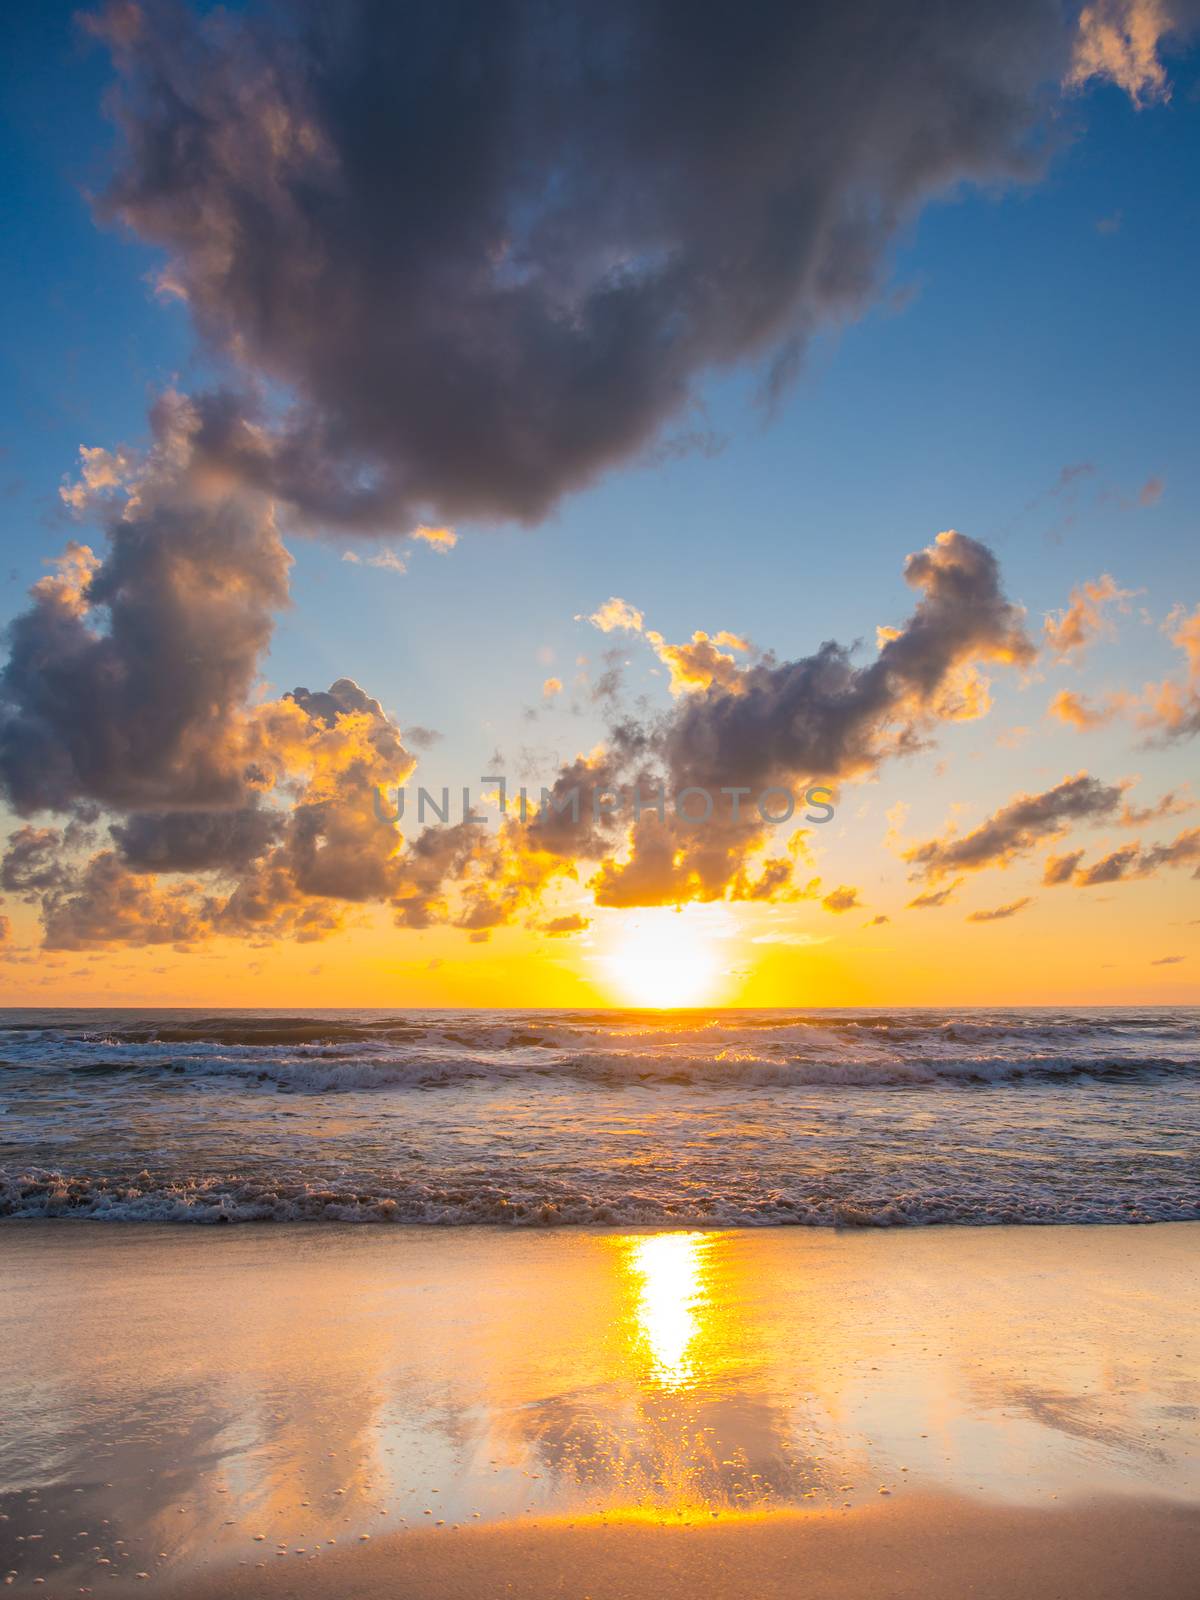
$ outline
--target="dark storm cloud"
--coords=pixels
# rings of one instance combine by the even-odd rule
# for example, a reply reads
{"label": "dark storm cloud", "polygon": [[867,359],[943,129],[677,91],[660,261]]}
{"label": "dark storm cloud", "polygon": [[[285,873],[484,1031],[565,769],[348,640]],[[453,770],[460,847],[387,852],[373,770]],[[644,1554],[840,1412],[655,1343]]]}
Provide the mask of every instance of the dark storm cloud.
{"label": "dark storm cloud", "polygon": [[201,402],[203,448],[314,517],[374,528],[437,515],[540,519],[561,495],[646,446],[669,419],[684,415],[705,372],[759,360],[768,393],[788,380],[817,326],[861,313],[882,284],[889,240],[926,199],[964,180],[989,181],[1033,173],[1042,94],[1069,69],[1073,20],[1052,0],[840,0],[804,5],[775,0],[748,8],[654,0],[549,7],[531,0],[293,3],[199,17],[183,5],[118,6],[91,27],[106,34],[122,80],[114,105],[123,137],[116,172],[99,209],[167,252],[163,288],[183,295],[204,338],[252,378],[284,384],[295,401],[283,427],[264,435],[242,397],[214,395]]}
{"label": "dark storm cloud", "polygon": [[917,875],[933,879],[954,871],[973,871],[1004,864],[1033,850],[1043,840],[1056,835],[1069,825],[1107,820],[1117,815],[1125,789],[1121,784],[1108,785],[1083,772],[1038,795],[1019,795],[967,835],[930,840],[904,852],[904,859],[913,866]]}

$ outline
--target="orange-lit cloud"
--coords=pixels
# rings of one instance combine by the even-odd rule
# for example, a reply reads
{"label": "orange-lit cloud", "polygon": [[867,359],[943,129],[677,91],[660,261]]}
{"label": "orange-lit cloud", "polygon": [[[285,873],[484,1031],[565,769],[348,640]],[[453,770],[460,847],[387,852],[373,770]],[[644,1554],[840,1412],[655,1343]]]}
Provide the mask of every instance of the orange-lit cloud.
{"label": "orange-lit cloud", "polygon": [[1190,613],[1182,606],[1176,606],[1164,624],[1164,631],[1173,644],[1184,653],[1186,665],[1184,677],[1147,685],[1140,698],[1139,726],[1166,740],[1189,738],[1200,731],[1200,604]]}
{"label": "orange-lit cloud", "polygon": [[908,904],[908,909],[938,909],[948,903],[964,881],[960,878],[941,890],[925,892],[912,899]]}
{"label": "orange-lit cloud", "polygon": [[975,923],[985,923],[1006,920],[1018,914],[1033,902],[1031,897],[1025,896],[1015,901],[990,909],[982,909],[969,913],[966,920]]}
{"label": "orange-lit cloud", "polygon": [[1118,713],[1120,705],[1111,699],[1098,707],[1076,692],[1063,689],[1056,695],[1047,710],[1047,715],[1082,731],[1090,731],[1108,724]]}
{"label": "orange-lit cloud", "polygon": [[1083,583],[1072,590],[1068,607],[1057,614],[1048,615],[1044,622],[1044,632],[1048,649],[1060,660],[1066,660],[1082,652],[1095,637],[1114,632],[1111,621],[1106,612],[1106,607],[1124,604],[1134,592],[1120,588],[1113,577],[1106,573],[1097,580]]}
{"label": "orange-lit cloud", "polygon": [[1172,29],[1171,10],[1162,0],[1097,0],[1081,9],[1071,67],[1066,82],[1076,87],[1095,77],[1105,78],[1122,87],[1138,105],[1167,96],[1167,76],[1158,55],[1160,44]]}
{"label": "orange-lit cloud", "polygon": [[1161,868],[1195,867],[1192,876],[1200,878],[1200,827],[1179,833],[1170,843],[1144,847],[1136,840],[1116,848],[1088,866],[1083,866],[1084,852],[1079,850],[1060,857],[1051,857],[1047,860],[1043,881],[1052,886],[1067,884],[1088,887],[1118,882],[1128,879],[1143,879],[1155,876]]}

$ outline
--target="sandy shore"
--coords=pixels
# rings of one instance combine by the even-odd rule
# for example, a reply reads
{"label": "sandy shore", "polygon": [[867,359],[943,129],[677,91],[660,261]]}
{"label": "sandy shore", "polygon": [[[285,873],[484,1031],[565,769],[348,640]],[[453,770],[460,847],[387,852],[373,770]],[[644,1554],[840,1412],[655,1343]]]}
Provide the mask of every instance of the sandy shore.
{"label": "sandy shore", "polygon": [[1200,1359],[1194,1291],[1200,1227],[627,1233],[304,1226],[214,1229],[32,1222],[0,1227],[0,1568],[14,1591],[60,1599],[78,1594],[481,1595],[753,1595],[1170,1595],[1196,1592]]}
{"label": "sandy shore", "polygon": [[852,1514],[786,1513],[701,1526],[642,1526],[626,1523],[465,1530],[460,1534],[407,1533],[310,1563],[302,1572],[289,1564],[226,1573],[170,1590],[173,1600],[217,1600],[259,1596],[272,1600],[473,1600],[496,1594],[525,1600],[692,1600],[699,1594],[713,1600],[905,1600],[1093,1600],[1194,1600],[1200,1568],[1200,1508],[1160,1502],[1111,1501],[1048,1511],[917,1498],[905,1505],[865,1508]]}

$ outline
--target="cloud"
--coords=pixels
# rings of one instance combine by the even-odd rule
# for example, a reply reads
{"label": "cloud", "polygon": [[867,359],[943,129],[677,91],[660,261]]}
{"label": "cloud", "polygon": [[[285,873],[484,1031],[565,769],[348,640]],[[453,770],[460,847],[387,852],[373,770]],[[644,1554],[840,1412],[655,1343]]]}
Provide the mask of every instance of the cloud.
{"label": "cloud", "polygon": [[[158,410],[154,446],[100,502],[108,545],[102,556],[75,544],[12,627],[12,653],[0,681],[0,775],[18,812],[57,811],[66,829],[18,828],[0,871],[0,880],[40,905],[47,939],[65,948],[101,948],[105,942],[194,944],[205,938],[320,940],[338,930],[353,906],[385,906],[403,928],[448,924],[475,936],[536,913],[549,886],[595,863],[588,885],[595,904],[633,906],[712,900],[780,901],[822,898],[820,879],[795,871],[807,852],[802,806],[808,784],[873,774],[886,761],[926,746],[941,722],[976,713],[975,690],[964,688],[985,661],[1026,667],[1036,653],[987,547],[951,531],[908,558],[903,573],[917,597],[906,622],[883,629],[875,658],[862,663],[833,641],[794,661],[747,655],[745,641],[725,631],[692,637],[728,662],[639,722],[614,706],[604,744],[562,767],[543,807],[491,829],[474,819],[413,832],[381,821],[377,797],[406,779],[416,764],[398,728],[377,700],[348,677],[263,702],[255,689],[276,612],[288,604],[286,555],[266,497],[219,474],[196,448],[195,408],[177,396]],[[659,788],[672,799],[660,816],[652,803],[634,826],[601,813],[574,820],[562,807],[575,787],[591,796],[632,786],[648,798]],[[696,828],[674,810],[673,798],[692,785],[720,796],[708,825]],[[755,803],[770,788],[800,796],[783,840]],[[844,884],[823,895],[829,911],[857,909],[858,891]],[[623,602],[611,602],[607,617],[642,617]],[[103,825],[108,840],[97,852],[92,836]],[[941,904],[951,890],[915,902]]]}
{"label": "cloud", "polygon": [[991,909],[981,909],[968,914],[966,921],[977,923],[984,923],[1007,919],[1018,914],[1026,907],[1033,903],[1032,897],[1024,897],[1013,902]]}
{"label": "cloud", "polygon": [[1142,486],[1138,495],[1138,504],[1143,507],[1147,507],[1157,504],[1162,497],[1165,487],[1163,479],[1157,476],[1151,476]]}
{"label": "cloud", "polygon": [[454,528],[443,526],[431,526],[420,524],[412,532],[410,537],[417,541],[427,543],[437,554],[446,554],[455,547],[458,541],[457,533]]}
{"label": "cloud", "polygon": [[1158,683],[1146,685],[1138,701],[1130,698],[1130,702],[1142,706],[1137,718],[1138,725],[1149,732],[1158,742],[1167,743],[1192,737],[1200,731],[1200,604],[1190,613],[1181,605],[1174,608],[1162,626],[1169,639],[1185,655],[1186,669],[1182,680],[1168,678]]}
{"label": "cloud", "polygon": [[[476,934],[514,918],[571,865],[508,832],[492,837],[480,823],[427,831],[410,840],[378,815],[378,794],[405,780],[416,762],[380,703],[348,677],[316,692],[300,686],[276,700],[257,699],[258,675],[277,612],[287,605],[289,564],[268,497],[218,473],[195,444],[199,421],[190,401],[171,395],[156,408],[152,448],[102,475],[93,465],[85,508],[104,522],[105,554],[73,542],[10,628],[10,654],[0,674],[0,789],[18,816],[50,811],[68,819],[63,829],[24,824],[13,832],[0,867],[0,883],[39,906],[48,946],[95,949],[110,943],[190,945],[210,937],[315,940],[338,930],[350,905],[385,904],[407,926],[447,921]],[[104,821],[110,842],[96,852],[94,833]]]}
{"label": "cloud", "polygon": [[963,881],[961,877],[940,891],[930,891],[917,896],[907,904],[909,909],[934,909],[942,907],[949,901],[960,886]]}
{"label": "cloud", "polygon": [[1194,809],[1196,803],[1189,792],[1181,793],[1170,791],[1160,797],[1158,801],[1148,806],[1138,807],[1127,802],[1123,807],[1119,819],[1122,826],[1137,827],[1165,817],[1183,814]]}
{"label": "cloud", "polygon": [[586,620],[602,632],[627,631],[639,633],[643,630],[644,620],[643,613],[619,597],[612,596],[598,610],[585,618],[577,615],[575,620]]}
{"label": "cloud", "polygon": [[1082,886],[1093,886],[1111,883],[1124,878],[1137,860],[1138,850],[1137,845],[1127,845],[1111,852],[1089,868],[1076,870],[1072,882]]}
{"label": "cloud", "polygon": [[1020,794],[968,834],[930,840],[906,850],[902,858],[913,866],[915,875],[933,879],[953,871],[975,871],[1005,865],[1035,849],[1043,840],[1055,836],[1072,824],[1101,822],[1116,816],[1124,791],[1123,784],[1107,785],[1083,771],[1040,794]]}
{"label": "cloud", "polygon": [[890,917],[885,914],[877,914],[866,926],[873,927],[880,926],[890,922]]}
{"label": "cloud", "polygon": [[[1183,677],[1147,683],[1139,693],[1120,691],[1107,695],[1099,705],[1072,691],[1060,690],[1048,708],[1047,714],[1084,732],[1106,725],[1119,715],[1129,716],[1147,735],[1150,744],[1167,744],[1194,736],[1200,729],[1200,605],[1191,613],[1178,604],[1167,617],[1162,627],[1173,645],[1184,653],[1186,665]],[[1082,647],[1095,628],[1085,622],[1078,647]],[[1072,612],[1060,614],[1065,626]],[[1047,631],[1058,626],[1048,619]]]}
{"label": "cloud", "polygon": [[1152,960],[1150,964],[1154,966],[1160,966],[1177,964],[1186,960],[1187,958],[1181,955],[1171,955]]}
{"label": "cloud", "polygon": [[1067,83],[1078,87],[1097,77],[1108,79],[1127,92],[1137,105],[1169,97],[1166,74],[1158,55],[1160,47],[1175,25],[1175,8],[1165,0],[1097,0],[1080,11],[1076,44]]}
{"label": "cloud", "polygon": [[889,632],[874,662],[855,667],[846,648],[828,641],[813,655],[792,661],[755,663],[742,670],[735,684],[713,682],[705,693],[685,698],[667,727],[664,744],[675,775],[699,781],[723,775],[760,786],[810,772],[834,779],[872,770],[886,757],[917,746],[925,729],[961,714],[959,669],[982,660],[1028,665],[1035,656],[1019,611],[1003,595],[996,559],[984,545],[949,531],[906,560],[903,576],[921,597],[904,627]]}
{"label": "cloud", "polygon": [[279,838],[285,825],[280,814],[262,807],[250,806],[226,811],[140,813],[113,825],[110,830],[123,862],[139,871],[199,872],[216,869],[228,870],[244,867],[262,856]]}
{"label": "cloud", "polygon": [[[675,694],[709,689],[714,683],[732,693],[740,693],[742,669],[731,650],[747,652],[750,647],[746,642],[724,630],[714,638],[704,631],[698,630],[693,633],[689,642],[678,645],[669,644],[659,632],[648,631],[645,636],[660,659],[668,667],[670,691]],[[732,650],[721,649],[722,644],[730,646]]]}
{"label": "cloud", "polygon": [[38,828],[28,825],[17,829],[10,835],[4,856],[0,862],[0,889],[20,896],[30,903],[37,903],[41,895],[63,888],[70,880],[70,871],[64,859],[64,848],[69,844],[62,829],[48,827]]}
{"label": "cloud", "polygon": [[1080,695],[1068,690],[1060,690],[1047,709],[1047,715],[1082,731],[1090,731],[1103,726],[1110,722],[1119,710],[1119,705],[1111,700],[1104,706],[1096,706]]}
{"label": "cloud", "polygon": [[207,931],[204,908],[191,884],[173,884],[163,889],[152,879],[130,873],[113,852],[101,852],[90,861],[70,892],[49,897],[44,914],[44,942],[47,949],[81,949],[118,942],[142,945],[186,945]]}
{"label": "cloud", "polygon": [[1072,881],[1075,871],[1086,852],[1081,849],[1060,856],[1052,854],[1046,858],[1042,882],[1047,886],[1056,886]]}
{"label": "cloud", "polygon": [[294,4],[200,13],[180,6],[113,7],[92,28],[106,37],[121,79],[113,104],[122,139],[116,174],[98,209],[165,253],[160,288],[183,301],[203,338],[254,386],[290,397],[282,419],[222,396],[206,406],[205,445],[217,462],[289,501],[313,522],[394,528],[464,517],[540,520],[561,496],[644,450],[674,421],[686,432],[705,376],[756,362],[769,396],[793,376],[815,331],[863,313],[886,285],[889,244],[925,202],[969,180],[986,184],[1034,175],[1048,86],[1107,76],[1141,99],[1162,92],[1154,7],[1089,6],[1078,34],[1053,0],[976,0],[932,9],[922,0],[861,0],[812,7],[771,0],[744,15],[628,0],[558,12],[533,3],[379,6]]}
{"label": "cloud", "polygon": [[108,554],[102,562],[88,548],[72,543],[56,573],[33,586],[31,608],[12,622],[8,659],[0,675],[0,791],[20,816],[46,808],[61,811],[89,802],[122,807],[237,805],[256,787],[246,770],[246,703],[278,609],[287,603],[289,558],[280,541],[270,503],[252,492],[213,488],[191,472],[189,437],[194,420],[186,403],[171,399],[155,411],[155,445],[123,508],[108,519]]}
{"label": "cloud", "polygon": [[1071,590],[1069,606],[1059,613],[1047,615],[1044,622],[1044,631],[1048,649],[1061,661],[1080,654],[1096,636],[1113,632],[1111,621],[1105,614],[1105,606],[1116,604],[1125,609],[1124,603],[1134,592],[1120,588],[1110,574],[1105,573],[1097,580],[1085,582]]}
{"label": "cloud", "polygon": [[1162,866],[1172,866],[1187,865],[1200,860],[1200,828],[1194,828],[1180,834],[1168,844],[1150,847],[1141,853],[1139,860],[1139,873],[1146,875],[1154,873]]}
{"label": "cloud", "polygon": [[537,925],[537,930],[550,937],[561,937],[585,931],[590,925],[590,919],[578,913],[572,913],[556,917]]}
{"label": "cloud", "polygon": [[1113,850],[1085,869],[1081,864],[1085,852],[1077,851],[1065,857],[1049,857],[1043,881],[1048,885],[1073,884],[1084,888],[1126,880],[1152,877],[1163,867],[1196,866],[1193,876],[1200,877],[1200,827],[1181,832],[1171,843],[1143,848],[1139,841],[1130,842]]}
{"label": "cloud", "polygon": [[365,558],[355,551],[345,551],[342,556],[342,561],[356,565],[366,565],[374,568],[393,571],[398,575],[405,575],[407,571],[407,556],[400,554],[389,548],[385,548]]}
{"label": "cloud", "polygon": [[[904,577],[920,598],[903,627],[885,629],[875,660],[856,666],[848,649],[830,640],[811,655],[787,662],[767,657],[710,678],[705,685],[678,697],[675,706],[651,726],[619,725],[617,747],[608,753],[610,783],[636,783],[648,795],[658,784],[672,796],[694,787],[714,797],[713,816],[702,829],[648,814],[602,863],[596,890],[611,904],[671,904],[685,899],[760,896],[765,882],[748,870],[748,860],[764,848],[770,829],[756,810],[756,799],[769,789],[803,790],[807,782],[828,783],[873,772],[888,759],[922,748],[939,722],[976,714],[974,693],[964,691],[980,661],[1028,666],[1036,656],[1019,611],[1003,594],[998,565],[987,547],[950,530],[905,562]],[[777,855],[768,869],[783,890],[788,861]]]}
{"label": "cloud", "polygon": [[129,451],[122,446],[113,451],[102,447],[81,446],[80,451],[80,478],[75,484],[65,483],[59,491],[61,501],[74,511],[83,512],[92,498],[120,487],[134,469],[134,463]]}
{"label": "cloud", "polygon": [[544,680],[542,687],[543,698],[550,699],[562,693],[563,686],[562,681],[556,677],[550,677]]}
{"label": "cloud", "polygon": [[599,610],[585,619],[603,632],[624,631],[641,634],[668,669],[670,691],[674,695],[707,689],[715,683],[732,693],[740,692],[742,669],[733,652],[748,654],[752,648],[747,640],[727,630],[721,630],[714,636],[702,630],[695,631],[687,643],[672,644],[658,631],[645,628],[644,613],[618,597],[611,597]]}

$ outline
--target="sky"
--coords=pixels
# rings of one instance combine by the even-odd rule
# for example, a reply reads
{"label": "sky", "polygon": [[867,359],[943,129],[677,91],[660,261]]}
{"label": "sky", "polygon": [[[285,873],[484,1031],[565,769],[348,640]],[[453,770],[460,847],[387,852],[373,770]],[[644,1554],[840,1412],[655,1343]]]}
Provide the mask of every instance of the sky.
{"label": "sky", "polygon": [[[532,6],[322,11],[21,7],[13,21],[4,85],[1,472],[7,533],[0,582],[5,664],[0,682],[0,997],[37,1005],[807,1005],[1192,1003],[1200,999],[1200,817],[1192,785],[1200,709],[1200,563],[1196,551],[1200,64],[1191,9],[1151,3],[881,6],[765,7],[756,29],[664,3],[546,26]],[[666,816],[588,818],[592,796],[661,786]],[[500,772],[535,803],[500,819],[479,779]],[[455,797],[450,824],[413,825],[417,785]],[[673,809],[687,785],[716,796],[711,821],[691,827]],[[763,823],[754,802],[767,786],[795,793],[792,818]],[[584,793],[581,823],[537,805],[543,789]],[[829,790],[833,818],[805,822],[812,785]],[[750,816],[733,817],[724,787],[746,787]],[[483,821],[460,820],[465,784]]]}

